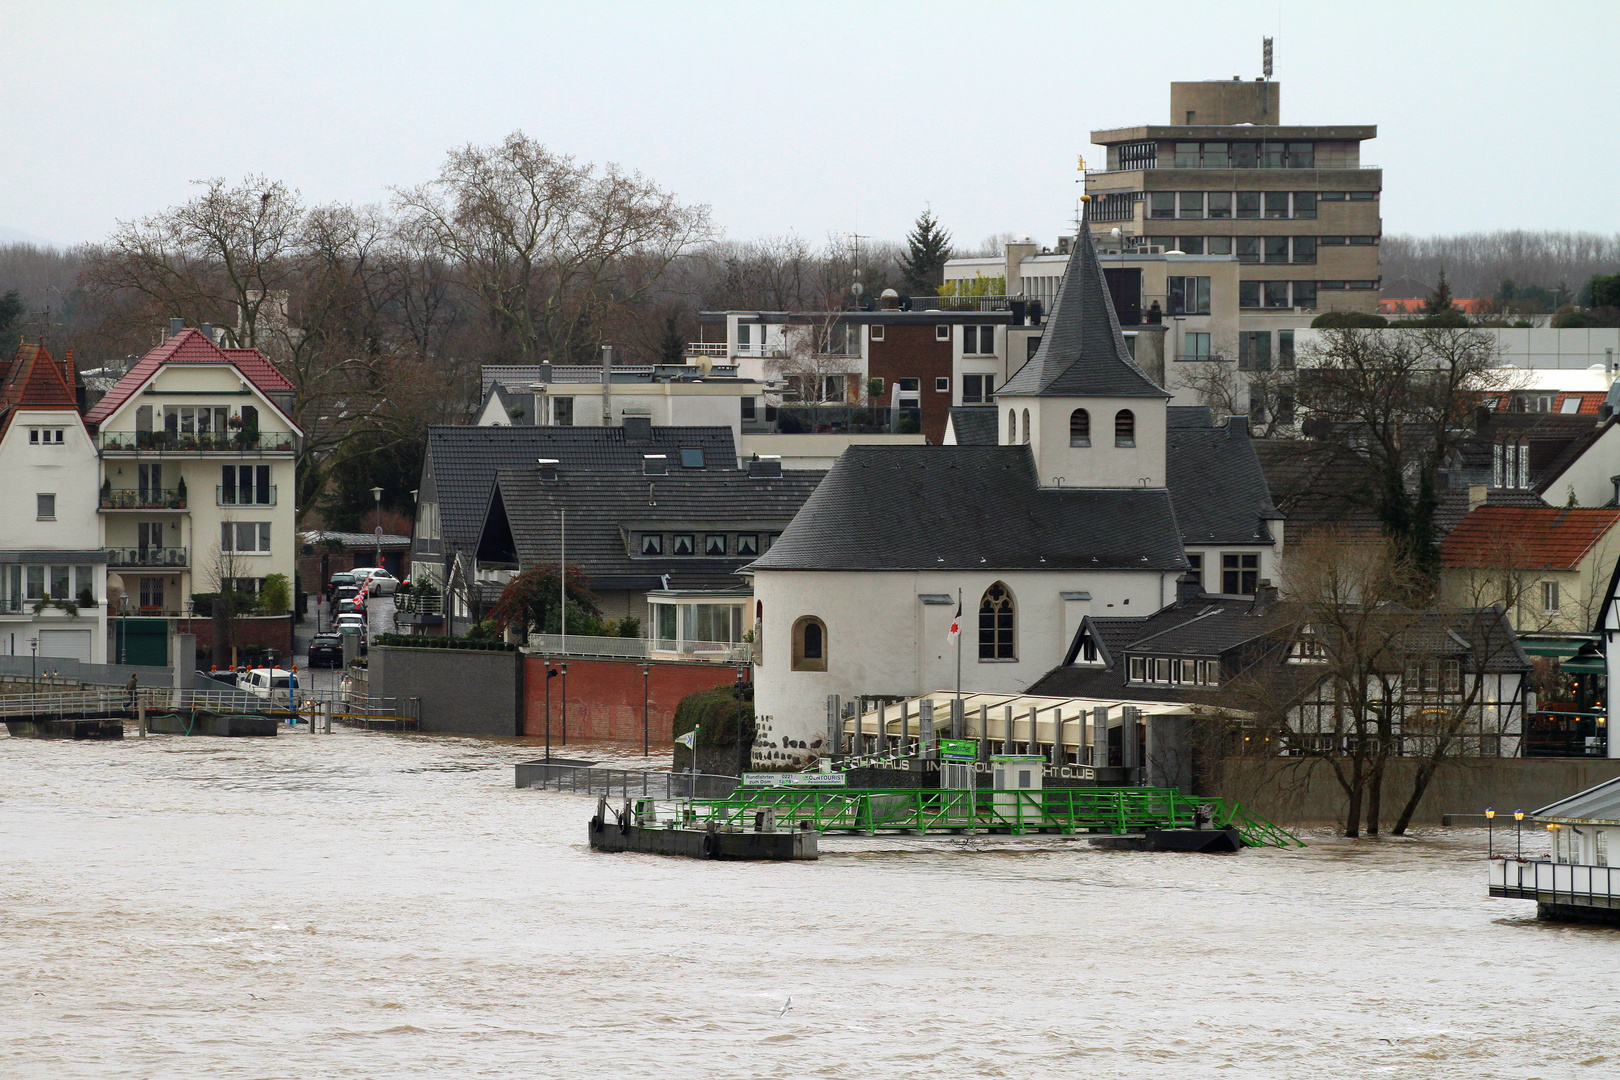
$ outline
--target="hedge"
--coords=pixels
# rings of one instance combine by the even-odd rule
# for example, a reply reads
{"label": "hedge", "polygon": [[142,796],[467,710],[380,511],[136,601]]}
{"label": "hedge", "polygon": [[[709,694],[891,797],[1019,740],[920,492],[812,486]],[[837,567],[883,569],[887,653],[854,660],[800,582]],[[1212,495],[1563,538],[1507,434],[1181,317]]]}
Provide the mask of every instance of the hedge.
{"label": "hedge", "polygon": [[477,651],[515,652],[519,646],[499,641],[489,641],[452,637],[435,637],[388,633],[377,635],[373,643],[380,646],[436,649],[454,649]]}
{"label": "hedge", "polygon": [[[740,729],[743,742],[751,745],[755,735],[755,718],[751,687],[739,694],[736,688],[727,686],[687,694],[678,704],[672,723],[672,737],[679,737],[698,727],[697,747],[701,749],[736,748]],[[683,746],[676,746],[674,767],[677,771],[690,766],[685,759],[687,752]]]}

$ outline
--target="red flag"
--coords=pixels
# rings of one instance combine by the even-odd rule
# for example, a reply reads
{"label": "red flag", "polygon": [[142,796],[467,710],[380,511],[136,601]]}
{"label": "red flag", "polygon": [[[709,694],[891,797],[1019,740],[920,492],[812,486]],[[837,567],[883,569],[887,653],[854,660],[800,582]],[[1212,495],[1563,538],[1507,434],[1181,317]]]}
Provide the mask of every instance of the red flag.
{"label": "red flag", "polygon": [[948,633],[949,640],[954,643],[959,639],[960,631],[961,605],[959,600],[958,609],[950,625]]}

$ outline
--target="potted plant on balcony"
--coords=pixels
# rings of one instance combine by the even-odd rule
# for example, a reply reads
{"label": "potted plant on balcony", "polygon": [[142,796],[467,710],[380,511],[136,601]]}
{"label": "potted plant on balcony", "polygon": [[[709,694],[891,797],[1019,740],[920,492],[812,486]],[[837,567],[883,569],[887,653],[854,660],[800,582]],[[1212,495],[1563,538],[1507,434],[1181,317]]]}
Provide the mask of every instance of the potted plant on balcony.
{"label": "potted plant on balcony", "polygon": [[112,501],[112,486],[110,478],[105,478],[100,489],[100,497],[102,508],[110,508]]}
{"label": "potted plant on balcony", "polygon": [[175,490],[175,494],[170,500],[170,509],[184,509],[187,504],[187,487],[185,479],[181,476]]}

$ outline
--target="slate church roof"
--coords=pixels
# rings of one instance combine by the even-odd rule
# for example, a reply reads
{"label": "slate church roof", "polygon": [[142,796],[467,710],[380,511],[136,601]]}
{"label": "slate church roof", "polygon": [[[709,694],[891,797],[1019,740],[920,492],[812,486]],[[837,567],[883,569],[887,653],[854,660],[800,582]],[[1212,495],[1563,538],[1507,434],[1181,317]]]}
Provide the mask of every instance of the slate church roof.
{"label": "slate church roof", "polygon": [[1275,539],[1263,521],[1284,517],[1273,502],[1245,417],[1229,417],[1221,427],[1214,426],[1209,409],[1196,407],[1171,407],[1168,411],[1166,470],[1167,483],[1186,545],[1271,543]]}
{"label": "slate church roof", "polygon": [[751,564],[754,570],[1178,570],[1187,567],[1169,494],[1165,489],[1121,489],[1041,488],[1029,446],[922,446],[888,447],[855,445],[848,448],[771,549]]}
{"label": "slate church roof", "polygon": [[1139,368],[1126,347],[1090,230],[1087,201],[1077,237],[1035,355],[996,392],[998,397],[1006,395],[1023,396],[1171,397]]}

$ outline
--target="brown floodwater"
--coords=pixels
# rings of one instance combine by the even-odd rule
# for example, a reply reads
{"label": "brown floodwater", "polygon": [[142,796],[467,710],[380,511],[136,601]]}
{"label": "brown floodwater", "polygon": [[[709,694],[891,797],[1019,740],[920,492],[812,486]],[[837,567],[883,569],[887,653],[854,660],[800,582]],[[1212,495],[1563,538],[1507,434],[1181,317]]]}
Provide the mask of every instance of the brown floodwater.
{"label": "brown floodwater", "polygon": [[1099,852],[1073,840],[827,838],[817,863],[749,865],[591,853],[583,842],[593,803],[580,796],[512,789],[511,765],[535,750],[511,741],[345,731],[259,740],[157,738],[102,744],[0,739],[0,1078],[747,1077],[1596,1077],[1620,1075],[1620,931],[1538,924],[1530,903],[1485,898],[1483,833],[1455,831],[1356,843],[1312,833],[1309,849],[1222,857]]}

